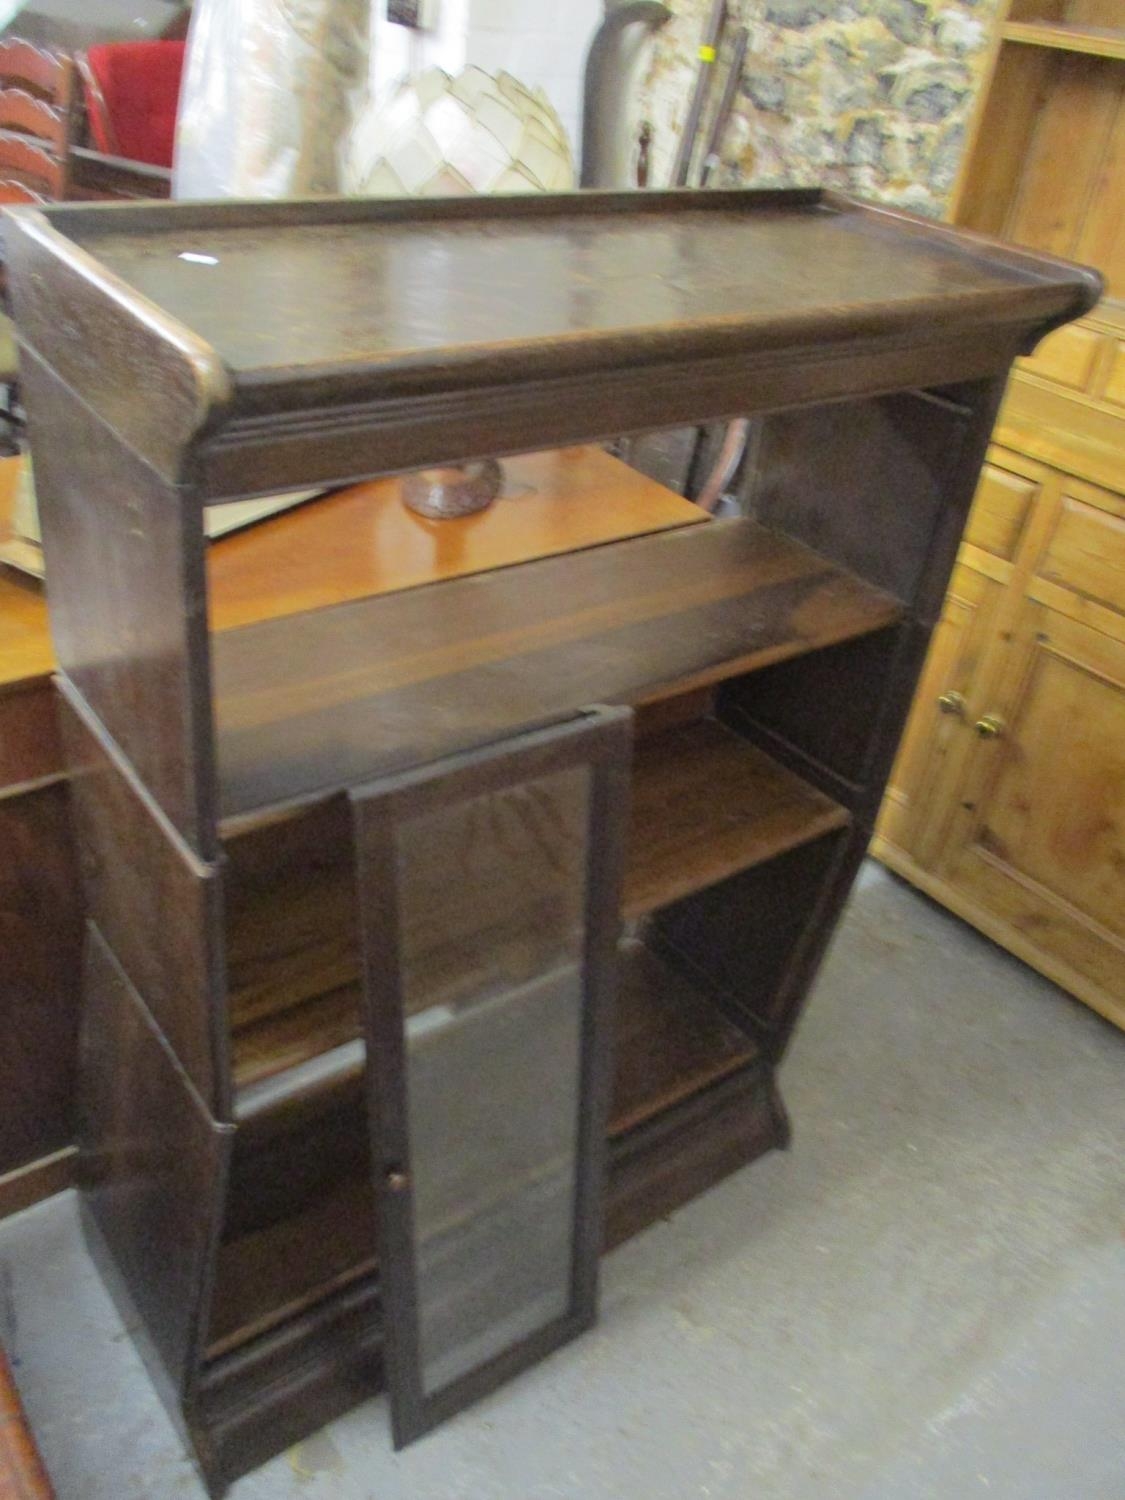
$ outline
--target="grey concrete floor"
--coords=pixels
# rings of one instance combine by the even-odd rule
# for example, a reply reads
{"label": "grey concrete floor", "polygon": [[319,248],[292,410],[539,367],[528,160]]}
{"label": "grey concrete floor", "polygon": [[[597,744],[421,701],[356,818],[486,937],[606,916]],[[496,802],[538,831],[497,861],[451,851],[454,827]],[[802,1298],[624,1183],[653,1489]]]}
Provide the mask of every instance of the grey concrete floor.
{"label": "grey concrete floor", "polygon": [[[795,1129],[793,1150],[755,1163],[605,1260],[600,1327],[406,1452],[391,1453],[385,1401],[370,1402],[237,1484],[234,1500],[752,1500],[1125,1500],[1125,1036],[873,865],[865,870],[781,1077]],[[0,1225],[0,1274],[17,1377],[61,1500],[169,1500],[203,1493],[122,1327],[82,1252],[70,1194]]]}

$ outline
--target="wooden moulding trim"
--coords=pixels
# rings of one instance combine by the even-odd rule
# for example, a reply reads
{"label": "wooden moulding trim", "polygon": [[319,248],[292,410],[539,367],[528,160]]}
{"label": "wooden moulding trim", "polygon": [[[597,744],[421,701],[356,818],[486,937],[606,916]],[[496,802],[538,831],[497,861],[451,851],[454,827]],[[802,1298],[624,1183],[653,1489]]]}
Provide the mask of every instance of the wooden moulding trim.
{"label": "wooden moulding trim", "polygon": [[961,342],[982,329],[1010,328],[1020,347],[1091,307],[1095,299],[1075,268],[1066,282],[1050,281],[1043,274],[1001,290],[973,291],[947,297],[922,297],[894,304],[892,311],[877,313],[869,306],[791,313],[774,319],[708,318],[667,331],[623,329],[605,333],[548,337],[523,345],[477,343],[449,349],[440,365],[432,352],[411,352],[382,360],[247,372],[237,380],[232,425],[303,412],[309,407],[370,406],[391,399],[420,399],[490,388],[567,379],[598,380],[604,373],[645,383],[649,371],[708,361],[768,360],[783,365],[809,362],[826,352],[868,346],[915,347],[937,333]]}
{"label": "wooden moulding trim", "polygon": [[11,798],[36,792],[68,780],[68,773],[62,770],[20,782],[8,785],[0,786],[0,803]]}
{"label": "wooden moulding trim", "polygon": [[1087,26],[1047,20],[1022,22],[1013,20],[1005,23],[1000,30],[1005,41],[1117,60],[1125,60],[1125,28]]}
{"label": "wooden moulding trim", "polygon": [[[964,250],[961,232],[923,217],[816,187],[711,190],[705,196],[690,188],[648,192],[593,191],[536,195],[511,194],[492,198],[486,210],[478,197],[421,200],[309,199],[280,202],[174,203],[153,211],[152,206],[103,205],[94,216],[86,207],[76,212],[64,206],[52,209],[46,219],[63,234],[79,232],[87,243],[97,240],[99,232],[114,234],[176,229],[259,229],[271,226],[419,223],[434,224],[487,219],[496,223],[527,218],[542,220],[586,218],[599,215],[660,216],[688,210],[695,214],[745,213],[769,208],[819,210],[838,215],[862,215]],[[1056,257],[1018,249],[998,239],[973,235],[983,252],[980,259],[995,267],[998,263],[1045,282],[1048,271],[1093,285],[1099,278],[1087,268]],[[894,318],[916,319],[922,306],[940,305],[947,300],[940,297],[903,305],[894,312]],[[722,319],[707,326],[679,337],[714,337]],[[599,347],[616,342],[620,335],[588,339]],[[1004,300],[996,291],[980,295],[992,306]],[[823,326],[824,310],[811,316]],[[1016,296],[1026,300],[1026,288]]]}
{"label": "wooden moulding trim", "polygon": [[818,208],[827,205],[829,195],[817,185],[767,189],[715,189],[702,196],[696,189],[682,188],[649,191],[641,195],[631,190],[585,190],[581,192],[493,195],[484,206],[479,196],[387,199],[311,197],[282,200],[175,201],[153,213],[152,204],[107,205],[96,218],[65,203],[52,207],[49,220],[66,235],[79,228],[88,241],[101,233],[115,235],[132,230],[142,232],[164,227],[195,229],[291,227],[295,221],[305,224],[397,223],[406,220],[420,223],[472,221],[487,217],[499,220],[560,217],[567,219],[611,213],[637,217],[688,208],[697,213],[747,212],[748,208]]}
{"label": "wooden moulding trim", "polygon": [[198,434],[227,408],[233,395],[229,372],[212,347],[135,290],[58,231],[39,208],[10,209],[2,238],[20,338],[41,354],[37,336],[48,313],[37,307],[21,284],[23,263],[33,264],[47,256],[60,265],[69,284],[68,317],[73,326],[67,350],[78,351],[58,365],[44,354],[58,375],[90,405],[89,390],[97,388],[88,362],[104,357],[107,302],[113,310],[111,317],[125,318],[132,349],[114,351],[135,373],[147,366],[144,445],[132,441],[133,422],[121,422],[100,397],[95,398],[98,414],[132,443],[164,477],[179,481],[185,454]]}
{"label": "wooden moulding trim", "polygon": [[[409,413],[391,411],[395,398],[424,403],[454,394],[472,397],[464,415],[483,429],[489,452],[517,451],[528,444],[528,424],[489,426],[488,399],[507,407],[529,383],[538,399],[537,417],[549,415],[558,395],[557,373],[604,394],[608,378],[636,387],[631,408],[619,392],[618,411],[600,412],[598,400],[570,418],[569,429],[535,434],[547,443],[595,438],[644,424],[650,370],[667,370],[687,390],[679,413],[658,412],[648,425],[734,415],[784,403],[858,394],[855,382],[820,391],[805,369],[814,347],[850,348],[853,354],[933,341],[935,329],[954,347],[992,349],[989,367],[951,371],[947,377],[1000,372],[1008,345],[1026,351],[1048,330],[1090,308],[1102,289],[1098,275],[1067,262],[1013,250],[979,235],[969,243],[994,273],[990,285],[959,294],[923,294],[883,308],[862,303],[770,316],[707,317],[644,331],[622,328],[338,362],[249,370],[236,381],[209,344],[97,261],[98,234],[281,224],[422,223],[586,217],[600,213],[630,214],[745,212],[770,207],[859,218],[878,231],[903,232],[966,252],[957,232],[919,218],[813,190],[695,194],[578,194],[493,200],[486,214],[478,198],[394,204],[336,200],[312,205],[85,205],[81,210],[16,210],[6,234],[18,322],[32,347],[54,348],[68,384],[89,391],[110,422],[166,477],[186,473],[189,449],[212,432],[238,447],[255,441],[254,419],[272,418],[291,429],[268,440],[336,433],[329,412],[358,410],[352,421],[404,424]],[[110,332],[113,360],[131,370],[147,365],[162,378],[148,381],[156,410],[123,410],[117,381],[95,382],[89,346],[103,349]],[[346,472],[339,453],[325,455],[316,483],[475,456],[477,449],[441,448],[439,433],[428,446]],[[38,305],[31,272],[50,256],[67,297],[73,337],[60,344],[48,309]],[[743,402],[731,384],[745,377],[741,365],[770,351],[797,386],[788,398],[766,387]],[[690,398],[692,366],[717,359],[728,367],[726,402]],[[313,454],[301,473],[291,454],[251,491],[241,479],[240,495],[310,482]],[[208,500],[235,498],[238,472],[220,475],[214,454]],[[925,360],[909,375],[872,376],[874,391],[925,380]],[[93,255],[67,236],[69,230],[93,248]]]}
{"label": "wooden moulding trim", "polygon": [[1045,282],[1049,271],[1072,280],[1072,299],[1052,322],[1041,324],[1030,332],[1031,345],[1021,352],[1027,353],[1052,330],[1089,312],[1105,293],[1105,280],[1100,272],[1086,265],[1042,252],[1025,249],[993,236],[963,227],[940,223],[900,208],[874,206],[839,192],[826,190],[824,197],[827,205],[878,216],[903,231],[964,250],[968,244],[980,248],[980,261],[994,266],[999,262],[1023,274]]}
{"label": "wooden moulding trim", "polygon": [[530,431],[539,447],[558,447],[702,421],[885,394],[925,384],[940,386],[1003,374],[1021,351],[1020,333],[1026,322],[920,346],[907,340],[869,340],[818,351],[814,360],[735,355],[409,397],[385,398],[376,404],[318,405],[312,400],[287,414],[233,421],[200,450],[198,504],[213,504],[266,494],[294,485],[345,484],[432,464],[527,452]]}
{"label": "wooden moulding trim", "polygon": [[73,1146],[69,1146],[0,1175],[0,1219],[15,1214],[74,1185],[74,1180],[77,1152]]}

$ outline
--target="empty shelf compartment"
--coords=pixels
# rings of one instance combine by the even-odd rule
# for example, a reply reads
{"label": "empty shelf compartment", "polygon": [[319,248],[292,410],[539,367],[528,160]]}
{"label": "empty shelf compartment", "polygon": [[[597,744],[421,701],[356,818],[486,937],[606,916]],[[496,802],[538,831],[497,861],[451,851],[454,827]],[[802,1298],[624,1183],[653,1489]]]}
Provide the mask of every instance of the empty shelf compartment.
{"label": "empty shelf compartment", "polygon": [[483,745],[591,703],[638,703],[676,694],[880,629],[902,617],[899,603],[809,549],[746,518],[677,529],[411,590],[220,633],[213,642],[222,805],[227,835],[251,824],[264,809],[312,800],[414,764]]}
{"label": "empty shelf compartment", "polygon": [[624,906],[626,918],[635,918],[848,824],[848,811],[715,720],[706,719],[642,739],[636,750]]}

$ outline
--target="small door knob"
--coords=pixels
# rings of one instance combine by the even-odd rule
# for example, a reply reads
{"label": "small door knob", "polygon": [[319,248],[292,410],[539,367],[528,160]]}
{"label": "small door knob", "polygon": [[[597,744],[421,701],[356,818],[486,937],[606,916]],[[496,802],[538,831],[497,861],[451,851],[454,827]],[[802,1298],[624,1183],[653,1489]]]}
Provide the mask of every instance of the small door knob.
{"label": "small door knob", "polygon": [[399,1170],[391,1170],[386,1173],[385,1182],[388,1191],[395,1193],[403,1193],[410,1185],[410,1179],[408,1174]]}
{"label": "small door knob", "polygon": [[954,691],[948,691],[941,694],[937,700],[937,705],[942,713],[963,718],[965,714],[966,701],[961,693]]}
{"label": "small door knob", "polygon": [[1004,721],[996,714],[986,714],[974,724],[974,728],[977,734],[983,739],[999,738],[1003,735],[1005,728]]}

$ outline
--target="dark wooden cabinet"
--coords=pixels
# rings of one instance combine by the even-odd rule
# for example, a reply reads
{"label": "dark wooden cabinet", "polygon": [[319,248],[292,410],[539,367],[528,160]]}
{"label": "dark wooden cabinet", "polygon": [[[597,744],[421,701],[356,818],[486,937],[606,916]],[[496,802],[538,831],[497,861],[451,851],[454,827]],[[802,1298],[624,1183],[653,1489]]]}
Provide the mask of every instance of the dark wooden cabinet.
{"label": "dark wooden cabinet", "polygon": [[[74,816],[88,917],[80,1075],[80,1171],[90,1243],[214,1489],[389,1381],[398,1438],[405,1440],[592,1320],[598,1254],[788,1137],[774,1072],[867,843],[1012,359],[1094,300],[1098,278],[1077,268],[818,192],[621,195],[454,202],[67,207],[12,215],[4,231],[41,506]],[[254,494],[737,414],[755,417],[748,515],[667,529],[210,634],[201,508]]]}

